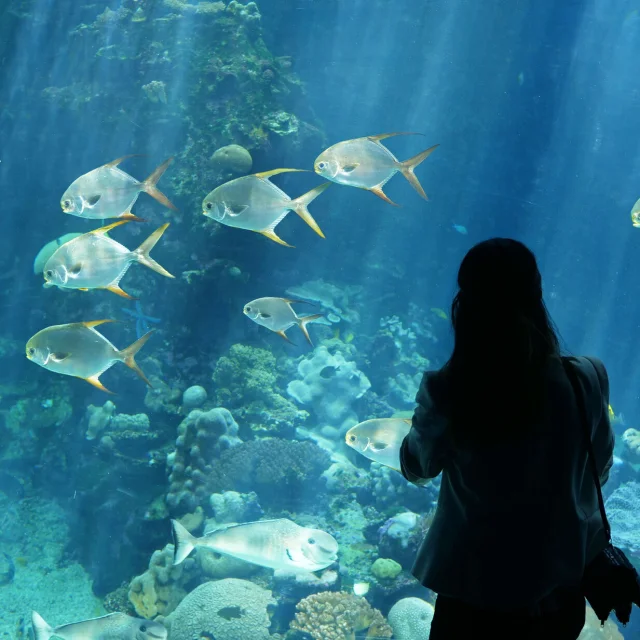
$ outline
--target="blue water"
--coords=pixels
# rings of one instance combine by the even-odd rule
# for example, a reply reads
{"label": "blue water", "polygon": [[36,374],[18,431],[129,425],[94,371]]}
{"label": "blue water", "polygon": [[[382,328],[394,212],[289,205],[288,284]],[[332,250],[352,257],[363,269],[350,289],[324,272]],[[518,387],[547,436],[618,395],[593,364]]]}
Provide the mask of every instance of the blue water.
{"label": "blue water", "polygon": [[[636,61],[640,37],[640,13],[634,2],[605,0],[477,3],[466,0],[321,0],[262,0],[256,8],[240,5],[129,0],[100,3],[6,0],[0,8],[0,180],[3,231],[0,235],[0,347],[5,365],[0,373],[0,551],[12,557],[16,574],[3,585],[0,564],[0,635],[23,638],[34,608],[53,626],[118,610],[133,613],[127,586],[147,570],[152,553],[171,543],[169,519],[197,511],[196,521],[216,516],[208,495],[225,491],[256,492],[259,506],[242,517],[286,518],[331,532],[339,542],[339,578],[324,589],[352,591],[354,582],[369,583],[368,602],[386,616],[394,603],[405,596],[433,597],[410,578],[411,554],[382,542],[377,530],[401,511],[428,514],[438,486],[422,494],[344,446],[344,431],[356,422],[412,409],[416,373],[445,362],[452,344],[448,316],[459,261],[474,243],[493,236],[510,236],[530,245],[540,262],[547,305],[568,350],[601,357],[609,373],[619,455],[624,456],[621,433],[636,424],[640,408],[640,364],[636,352],[640,299],[636,294],[636,249],[640,232],[631,226],[630,211],[639,196],[640,83]],[[202,198],[234,174],[225,174],[210,158],[218,148],[237,143],[251,152],[253,173],[283,167],[312,170],[275,176],[272,181],[294,199],[322,182],[312,165],[322,149],[343,140],[395,131],[416,132],[382,141],[400,161],[440,144],[415,172],[430,200],[424,202],[399,173],[384,188],[396,208],[366,191],[334,184],[308,207],[326,237],[320,238],[292,212],[277,226],[278,235],[296,248],[282,247],[259,234],[220,225],[202,216]],[[67,233],[91,231],[102,223],[61,213],[62,192],[79,176],[125,154],[141,154],[120,167],[141,181],[169,156],[176,157],[157,187],[180,209],[175,214],[142,192],[132,211],[147,223],[131,222],[110,235],[133,250],[159,225],[171,222],[152,255],[175,280],[134,264],[120,284],[139,301],[126,301],[105,290],[84,292],[45,288],[32,263],[43,245]],[[197,384],[207,392],[201,409],[228,408],[244,444],[273,436],[283,439],[277,454],[258,447],[245,479],[214,474],[232,459],[221,444],[207,452],[204,492],[171,507],[171,458],[181,422],[191,425],[182,392]],[[136,360],[154,386],[153,390],[119,362],[100,377],[112,397],[79,379],[54,374],[24,358],[25,341],[46,326],[107,318],[120,322],[97,328],[120,350],[155,328]],[[264,296],[298,298],[303,293],[318,306],[293,305],[299,314],[322,313],[330,320],[309,325],[313,348],[295,325],[286,331],[294,346],[242,314],[245,303]],[[247,574],[237,567],[214,576],[245,578],[271,590],[277,603],[270,632],[286,633],[298,602],[315,590],[278,583],[267,568]],[[301,467],[297,478],[262,476],[251,466],[263,455],[324,459],[324,468]],[[289,384],[301,380],[300,361],[317,368],[320,393],[306,402]],[[404,570],[397,579],[376,579],[369,569],[377,556],[395,559]],[[176,602],[213,575],[200,568],[185,582],[172,582]],[[627,458],[616,484],[639,480],[637,461]],[[330,458],[353,476],[326,483]],[[315,454],[299,454],[291,442],[313,443]],[[637,613],[623,637],[640,637]],[[350,384],[338,384],[349,365],[356,373]],[[332,357],[322,365],[323,345]]]}

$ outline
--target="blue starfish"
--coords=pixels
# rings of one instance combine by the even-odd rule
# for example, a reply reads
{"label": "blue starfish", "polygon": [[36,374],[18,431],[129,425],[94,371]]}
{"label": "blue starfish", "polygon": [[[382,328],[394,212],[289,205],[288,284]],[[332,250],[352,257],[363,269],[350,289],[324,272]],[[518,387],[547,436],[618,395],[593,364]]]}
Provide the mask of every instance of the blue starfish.
{"label": "blue starfish", "polygon": [[138,299],[135,304],[135,311],[126,308],[122,308],[122,311],[136,320],[136,333],[138,339],[150,330],[149,323],[157,324],[161,322],[161,319],[153,317],[147,316],[142,312],[141,304]]}

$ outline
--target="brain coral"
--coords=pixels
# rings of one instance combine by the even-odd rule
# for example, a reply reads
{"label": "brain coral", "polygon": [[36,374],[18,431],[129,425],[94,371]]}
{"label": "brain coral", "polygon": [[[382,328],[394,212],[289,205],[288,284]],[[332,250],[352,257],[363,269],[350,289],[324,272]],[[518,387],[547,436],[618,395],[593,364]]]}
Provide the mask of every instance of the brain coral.
{"label": "brain coral", "polygon": [[379,610],[373,609],[365,599],[346,592],[321,592],[306,597],[297,604],[295,619],[290,623],[290,628],[307,633],[315,640],[346,640],[354,638],[358,632],[368,630],[367,637],[384,638],[392,638],[392,629],[385,621]]}
{"label": "brain coral", "polygon": [[307,504],[311,495],[316,499],[324,488],[325,482],[321,475],[331,464],[330,455],[316,444],[308,441],[292,441],[279,438],[264,438],[243,443],[222,453],[212,473],[212,490],[218,491],[231,490],[243,492],[255,491],[261,504],[265,506],[286,506],[293,508]]}
{"label": "brain coral", "polygon": [[388,620],[394,632],[394,637],[398,640],[420,640],[428,638],[434,613],[434,607],[429,603],[419,598],[411,597],[401,599],[395,603],[389,612],[388,616]]}
{"label": "brain coral", "polygon": [[171,640],[201,640],[207,638],[211,640],[264,640],[270,637],[269,630],[270,622],[269,609],[276,604],[271,592],[247,580],[229,578],[202,584],[188,595],[164,622],[168,629]]}

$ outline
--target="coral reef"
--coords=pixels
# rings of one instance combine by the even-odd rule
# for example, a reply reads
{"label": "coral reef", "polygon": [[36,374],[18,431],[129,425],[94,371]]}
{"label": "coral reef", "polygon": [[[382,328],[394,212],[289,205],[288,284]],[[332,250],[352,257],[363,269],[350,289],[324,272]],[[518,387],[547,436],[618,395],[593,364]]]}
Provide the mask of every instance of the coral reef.
{"label": "coral reef", "polygon": [[164,621],[168,629],[172,640],[200,640],[204,638],[219,640],[236,640],[243,638],[254,640],[264,640],[269,638],[270,610],[276,604],[271,592],[249,581],[231,578],[208,582],[194,589]]}
{"label": "coral reef", "polygon": [[200,407],[207,401],[207,391],[201,386],[195,385],[188,388],[183,392],[182,403],[183,408],[189,411]]}
{"label": "coral reef", "polygon": [[230,412],[222,407],[205,412],[195,409],[179,424],[175,451],[166,456],[170,484],[166,499],[169,508],[173,514],[194,511],[197,506],[205,505],[211,491],[208,490],[208,476],[212,470],[220,452],[236,446],[242,442],[237,436],[238,426]]}
{"label": "coral reef", "polygon": [[312,409],[320,427],[329,426],[337,430],[341,435],[359,421],[353,406],[356,400],[362,397],[371,385],[366,375],[359,370],[354,361],[348,361],[340,351],[330,352],[325,344],[318,346],[309,356],[301,357],[297,368],[300,379],[291,381],[287,387],[287,392],[299,403]]}
{"label": "coral reef", "polygon": [[197,582],[200,574],[200,569],[194,558],[188,558],[179,565],[173,566],[173,545],[167,545],[161,550],[156,551],[152,554],[149,564],[148,570],[131,581],[128,596],[138,615],[151,619],[159,615],[165,616],[174,611],[188,592],[187,586]]}
{"label": "coral reef", "polygon": [[[391,507],[402,507],[409,511],[422,511],[436,505],[439,485],[440,480],[436,478],[424,487],[419,487],[409,482],[398,472],[376,462],[372,462],[369,469],[372,485],[372,492],[368,498],[373,501],[380,510]],[[367,496],[362,496],[363,501],[367,501]]]}
{"label": "coral reef", "polygon": [[307,597],[300,601],[296,607],[296,613],[295,618],[291,623],[290,627],[308,634],[315,640],[343,640],[355,637],[356,633],[367,630],[367,636],[379,638],[392,638],[392,630],[378,610],[372,608],[365,599],[346,592],[322,592]]}
{"label": "coral reef", "polygon": [[393,630],[395,640],[422,640],[429,637],[434,611],[434,607],[429,603],[419,598],[409,597],[398,601],[393,605],[388,614],[388,621]]}
{"label": "coral reef", "polygon": [[610,523],[613,543],[629,552],[636,565],[640,563],[640,482],[629,482],[616,489],[606,501],[605,506],[608,519]]}
{"label": "coral reef", "polygon": [[216,388],[214,394],[217,404],[227,407],[235,413],[241,425],[243,437],[270,435],[290,438],[294,435],[296,426],[302,425],[308,416],[307,412],[297,408],[294,403],[283,396],[279,387],[276,360],[272,353],[264,349],[238,344],[233,344],[228,354],[217,361],[212,377]]}
{"label": "coral reef", "polygon": [[392,559],[384,558],[377,558],[371,567],[371,574],[379,580],[386,581],[392,581],[402,572],[402,566]]}
{"label": "coral reef", "polygon": [[253,161],[250,152],[239,144],[232,144],[220,148],[215,151],[211,157],[211,162],[213,166],[219,173],[220,179],[227,179],[236,176],[244,175],[249,173],[251,169]]}
{"label": "coral reef", "polygon": [[621,457],[629,462],[637,464],[640,463],[640,431],[630,428],[625,430],[622,436],[623,448]]}
{"label": "coral reef", "polygon": [[263,512],[258,502],[257,494],[253,491],[246,494],[242,494],[235,491],[225,491],[225,492],[211,494],[209,500],[216,524],[246,522],[259,520],[263,516]]}
{"label": "coral reef", "polygon": [[102,406],[97,406],[90,404],[87,408],[85,418],[87,425],[85,436],[87,440],[94,440],[100,433],[106,429],[116,409],[115,404],[108,399]]}
{"label": "coral reef", "polygon": [[624,637],[613,620],[607,620],[603,627],[592,608],[587,605],[586,612],[586,621],[584,627],[577,640],[624,640]]}
{"label": "coral reef", "polygon": [[406,569],[410,569],[416,556],[419,546],[422,542],[427,528],[431,521],[432,516],[430,514],[424,517],[412,512],[403,512],[389,518],[378,531],[378,546],[380,554],[393,559],[400,563]]}
{"label": "coral reef", "polygon": [[213,490],[218,491],[232,490],[242,492],[255,491],[262,506],[266,508],[279,508],[300,509],[309,505],[309,497],[313,496],[314,508],[321,507],[324,484],[321,475],[330,466],[330,458],[328,453],[313,443],[293,441],[276,438],[264,438],[243,443],[222,453],[211,475]]}

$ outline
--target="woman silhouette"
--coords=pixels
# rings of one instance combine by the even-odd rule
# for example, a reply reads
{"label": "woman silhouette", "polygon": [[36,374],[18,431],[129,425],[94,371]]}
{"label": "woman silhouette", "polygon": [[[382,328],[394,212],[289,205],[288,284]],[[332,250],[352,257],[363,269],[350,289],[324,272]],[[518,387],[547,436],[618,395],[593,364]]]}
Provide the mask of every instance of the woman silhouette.
{"label": "woman silhouette", "polygon": [[[436,514],[412,570],[417,579],[438,594],[430,640],[471,638],[482,629],[493,638],[575,640],[585,623],[585,601],[579,586],[585,567],[607,544],[598,506],[596,490],[587,459],[587,448],[577,402],[561,360],[558,340],[542,298],[541,278],[533,253],[520,242],[497,237],[474,246],[463,259],[458,275],[459,290],[453,301],[451,314],[455,337],[453,353],[441,370],[425,372],[418,394],[411,429],[401,447],[402,475],[419,485],[443,472]],[[571,361],[583,391],[598,472],[604,484],[612,463],[614,438],[608,415],[609,388],[606,370],[598,359],[580,357]]]}

